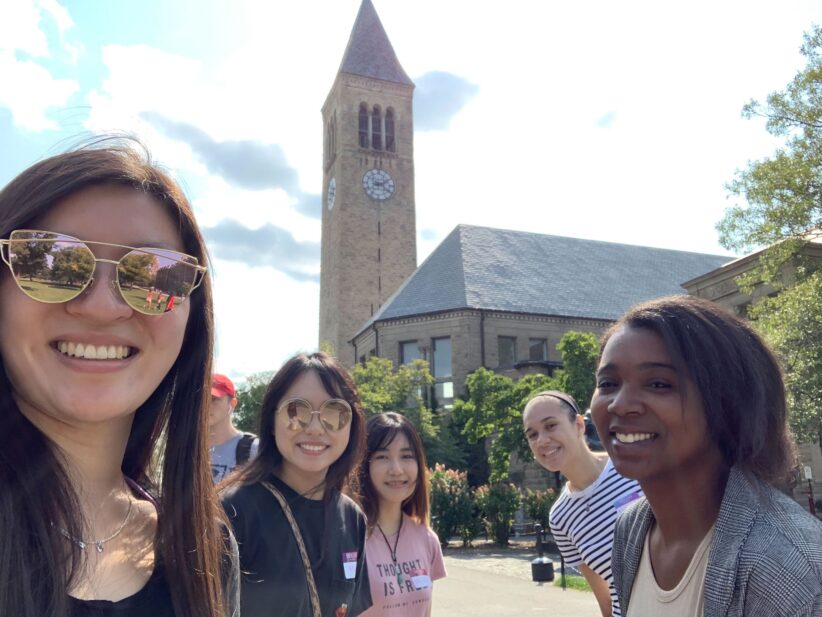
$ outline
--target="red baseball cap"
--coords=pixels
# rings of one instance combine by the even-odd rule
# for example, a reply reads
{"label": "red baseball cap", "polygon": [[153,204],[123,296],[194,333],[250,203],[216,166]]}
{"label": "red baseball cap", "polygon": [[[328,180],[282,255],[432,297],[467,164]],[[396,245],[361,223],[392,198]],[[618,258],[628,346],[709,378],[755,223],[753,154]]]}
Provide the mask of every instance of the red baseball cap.
{"label": "red baseball cap", "polygon": [[236,397],[236,391],[233,383],[227,376],[220,374],[215,374],[212,376],[211,387],[211,396],[220,398],[226,396],[230,396],[232,399]]}

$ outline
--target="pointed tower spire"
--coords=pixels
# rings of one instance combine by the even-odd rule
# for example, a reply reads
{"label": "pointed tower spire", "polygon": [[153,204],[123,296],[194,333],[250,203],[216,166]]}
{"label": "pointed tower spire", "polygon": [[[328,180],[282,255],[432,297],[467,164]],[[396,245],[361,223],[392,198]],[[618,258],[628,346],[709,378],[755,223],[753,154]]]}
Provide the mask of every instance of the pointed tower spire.
{"label": "pointed tower spire", "polygon": [[373,5],[371,0],[363,0],[361,5],[346,48],[340,68],[341,72],[392,82],[408,85],[414,85],[401,66]]}

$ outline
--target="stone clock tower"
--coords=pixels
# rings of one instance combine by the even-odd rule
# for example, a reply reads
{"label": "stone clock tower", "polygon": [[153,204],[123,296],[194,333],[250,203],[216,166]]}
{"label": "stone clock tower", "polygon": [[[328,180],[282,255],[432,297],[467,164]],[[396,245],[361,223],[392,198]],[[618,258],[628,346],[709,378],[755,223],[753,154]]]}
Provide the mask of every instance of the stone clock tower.
{"label": "stone clock tower", "polygon": [[324,127],[320,321],[319,340],[322,348],[330,346],[336,356],[349,368],[369,350],[355,350],[351,341],[355,335],[416,268],[416,238],[414,186],[412,97],[414,85],[402,68],[370,0],[363,0],[352,31],[338,74],[322,109]]}

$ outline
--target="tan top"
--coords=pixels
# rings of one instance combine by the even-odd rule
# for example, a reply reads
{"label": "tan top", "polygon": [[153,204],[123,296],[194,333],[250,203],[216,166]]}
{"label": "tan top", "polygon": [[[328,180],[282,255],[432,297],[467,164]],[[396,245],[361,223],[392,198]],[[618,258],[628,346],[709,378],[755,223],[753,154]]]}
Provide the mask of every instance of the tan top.
{"label": "tan top", "polygon": [[627,617],[658,617],[663,614],[667,617],[700,617],[703,613],[703,591],[709,551],[714,529],[713,525],[697,548],[685,573],[677,585],[671,590],[660,589],[656,581],[650,560],[649,538],[651,533],[646,534],[640,564],[631,594]]}

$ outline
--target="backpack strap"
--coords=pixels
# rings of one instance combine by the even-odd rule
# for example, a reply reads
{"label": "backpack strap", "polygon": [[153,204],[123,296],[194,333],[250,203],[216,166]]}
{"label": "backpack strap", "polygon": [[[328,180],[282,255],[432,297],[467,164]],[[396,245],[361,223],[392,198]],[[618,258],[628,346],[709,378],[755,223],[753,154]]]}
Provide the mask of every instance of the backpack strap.
{"label": "backpack strap", "polygon": [[256,437],[253,433],[244,432],[236,447],[236,462],[238,466],[247,463],[250,458],[251,448]]}

